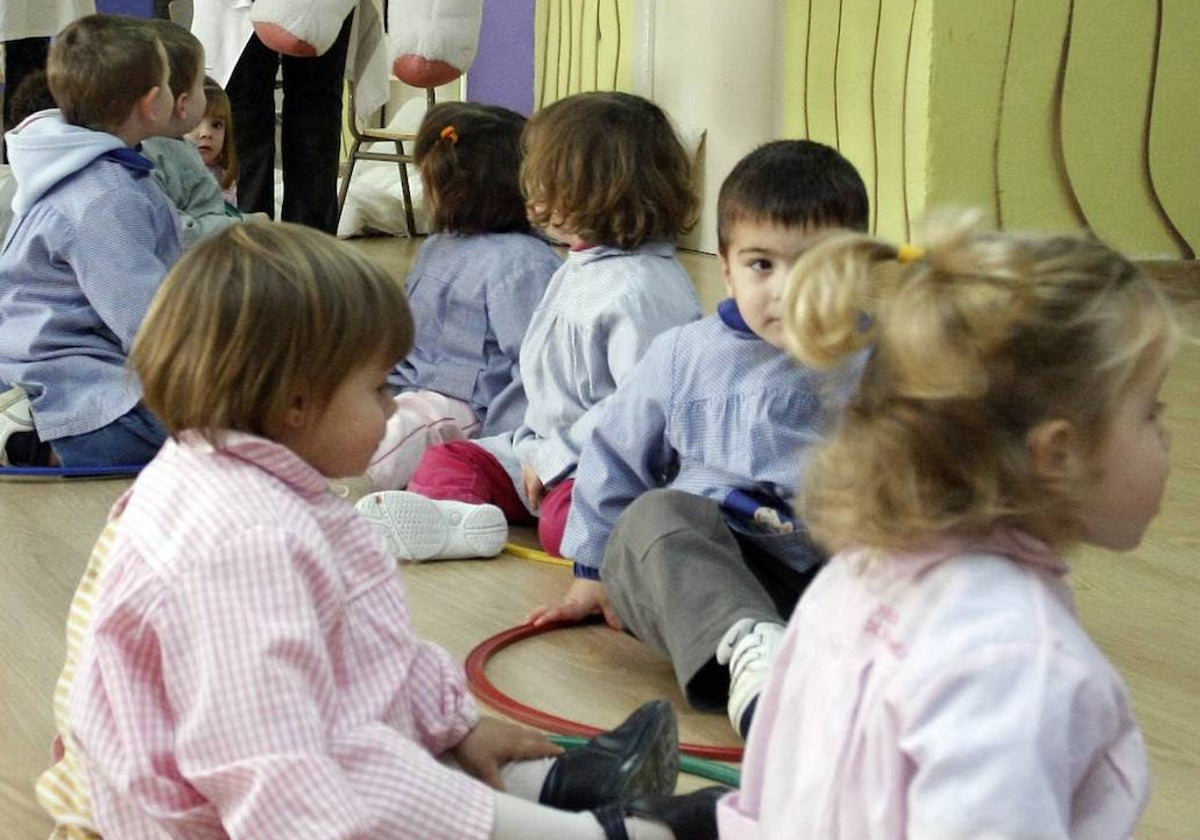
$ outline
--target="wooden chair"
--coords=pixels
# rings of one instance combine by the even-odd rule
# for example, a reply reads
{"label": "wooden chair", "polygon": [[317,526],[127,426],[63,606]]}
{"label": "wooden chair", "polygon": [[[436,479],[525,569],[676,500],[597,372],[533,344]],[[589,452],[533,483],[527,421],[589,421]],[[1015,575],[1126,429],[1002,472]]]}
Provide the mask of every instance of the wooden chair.
{"label": "wooden chair", "polygon": [[[338,202],[338,220],[340,221],[356,163],[360,160],[392,162],[398,163],[406,228],[410,237],[417,234],[407,165],[415,162],[413,155],[405,151],[404,142],[415,142],[415,135],[378,128],[364,128],[360,126],[357,115],[353,82],[348,82],[347,127],[353,139],[347,155],[346,169],[339,189]],[[393,143],[395,152],[381,152],[372,150],[373,143]],[[426,88],[427,106],[431,107],[435,101],[435,92],[433,88]]]}

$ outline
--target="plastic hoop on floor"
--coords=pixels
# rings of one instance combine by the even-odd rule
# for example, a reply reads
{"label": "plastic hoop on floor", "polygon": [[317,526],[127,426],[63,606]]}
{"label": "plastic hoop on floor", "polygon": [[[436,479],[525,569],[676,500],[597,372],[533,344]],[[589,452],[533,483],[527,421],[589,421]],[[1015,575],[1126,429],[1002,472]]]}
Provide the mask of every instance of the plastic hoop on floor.
{"label": "plastic hoop on floor", "polygon": [[[680,756],[680,764],[679,768],[681,772],[697,776],[732,787],[740,787],[740,771],[726,764],[685,754]],[[562,735],[551,735],[550,740],[559,745],[569,749],[584,745],[587,739],[582,736]]]}
{"label": "plastic hoop on floor", "polygon": [[83,466],[77,467],[51,466],[0,466],[0,479],[25,480],[73,479],[102,479],[131,477],[135,476],[143,469],[144,465],[118,465],[116,466]]}
{"label": "plastic hoop on floor", "polygon": [[[591,736],[603,731],[595,727],[556,716],[522,703],[499,690],[486,676],[486,665],[493,655],[516,642],[551,631],[582,626],[578,623],[555,622],[535,627],[529,624],[520,625],[501,632],[483,641],[468,654],[465,664],[468,685],[481,700],[514,720],[558,734]],[[736,763],[742,760],[742,748],[682,743],[679,748],[681,753],[703,759]]]}

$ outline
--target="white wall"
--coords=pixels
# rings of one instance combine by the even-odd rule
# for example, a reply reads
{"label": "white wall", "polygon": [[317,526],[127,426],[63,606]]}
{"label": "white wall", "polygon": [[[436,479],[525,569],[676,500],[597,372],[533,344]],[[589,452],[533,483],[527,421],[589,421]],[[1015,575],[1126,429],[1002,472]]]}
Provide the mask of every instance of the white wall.
{"label": "white wall", "polygon": [[652,28],[638,20],[637,33],[653,31],[652,89],[636,91],[653,99],[671,115],[685,141],[707,132],[698,175],[702,209],[699,223],[684,245],[714,254],[717,249],[715,208],[720,184],[736,162],[757,145],[780,136],[779,118],[782,89],[783,0],[639,0],[637,14],[654,14]]}

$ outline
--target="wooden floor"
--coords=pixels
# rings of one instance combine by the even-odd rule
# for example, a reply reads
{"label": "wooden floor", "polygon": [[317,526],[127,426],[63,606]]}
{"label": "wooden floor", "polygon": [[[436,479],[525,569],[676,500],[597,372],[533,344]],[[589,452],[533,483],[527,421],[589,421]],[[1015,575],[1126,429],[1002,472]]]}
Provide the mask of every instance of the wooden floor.
{"label": "wooden floor", "polygon": [[[1074,579],[1084,623],[1128,680],[1151,751],[1155,791],[1138,836],[1158,840],[1200,839],[1200,636],[1196,616],[1200,611],[1200,368],[1200,347],[1187,347],[1173,369],[1166,390],[1168,425],[1173,431],[1173,473],[1162,512],[1139,551],[1121,556],[1086,549],[1075,561]],[[47,763],[53,730],[49,699],[61,664],[66,607],[109,507],[129,482],[118,480],[70,483],[0,483],[0,839],[44,837],[50,825],[33,800],[32,783]],[[735,744],[724,716],[692,713],[679,697],[666,662],[630,638],[595,626],[548,634],[513,647],[496,657],[488,673],[494,683],[513,697],[558,715],[605,726],[617,723],[637,702],[657,696],[671,697],[680,713],[682,739],[702,743]],[[516,624],[532,605],[553,598],[570,582],[568,569],[510,557],[492,560],[437,563],[403,569],[417,632],[444,645],[460,660],[484,638]],[[684,255],[709,311],[722,295],[719,268],[712,256]],[[361,240],[362,247],[402,275],[415,250],[405,239]],[[1200,271],[1174,271],[1173,281],[1200,288]],[[1200,335],[1200,304],[1184,307],[1189,329]],[[680,781],[684,790],[701,783],[691,778]]]}

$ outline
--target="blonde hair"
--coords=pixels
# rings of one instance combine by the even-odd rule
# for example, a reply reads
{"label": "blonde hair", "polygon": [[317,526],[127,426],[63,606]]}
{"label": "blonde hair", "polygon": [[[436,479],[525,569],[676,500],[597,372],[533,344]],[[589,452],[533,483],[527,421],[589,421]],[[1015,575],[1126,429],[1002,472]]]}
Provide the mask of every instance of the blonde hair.
{"label": "blonde hair", "polygon": [[78,19],[64,28],[55,39],[49,53],[46,70],[49,87],[67,123],[97,130],[106,130],[118,127],[126,120],[142,97],[163,83],[165,52],[153,29],[140,19],[108,14],[93,14]]}
{"label": "blonde hair", "polygon": [[833,552],[857,543],[888,550],[916,546],[939,533],[982,534],[999,525],[1014,525],[1057,547],[1079,540],[1079,500],[1096,477],[1092,465],[1060,482],[1038,479],[1031,469],[1027,434],[1044,420],[1065,419],[1078,431],[1089,456],[1101,444],[1120,397],[1172,357],[1181,331],[1163,291],[1126,259],[1094,238],[1062,235],[1023,235],[979,231],[977,213],[949,212],[930,219],[925,250],[905,248],[906,265],[895,264],[901,249],[864,234],[834,233],[797,261],[789,277],[785,306],[788,342],[801,361],[821,368],[868,347],[873,348],[862,379],[834,437],[814,455],[801,496],[803,516],[815,538]]}
{"label": "blonde hair", "polygon": [[240,174],[240,163],[237,155],[232,113],[232,106],[227,93],[216,80],[206,75],[204,82],[204,89],[206,97],[206,106],[205,117],[211,121],[215,118],[223,120],[225,124],[224,142],[215,162],[223,171],[219,182],[222,189],[228,189],[236,183]]}
{"label": "blonde hair", "polygon": [[664,112],[656,104],[635,95],[615,92],[594,92],[572,95],[553,103],[530,117],[523,136],[525,155],[520,172],[530,220],[536,226],[555,225],[573,234],[589,245],[607,245],[629,250],[651,240],[675,241],[694,226],[698,204],[690,182],[690,166],[685,150]]}
{"label": "blonde hair", "polygon": [[292,223],[253,223],[230,226],[186,252],[164,281],[135,340],[129,361],[144,386],[144,402],[173,436],[186,429],[197,429],[216,446],[222,430],[236,430],[271,437],[299,395],[323,406],[350,372],[377,359],[385,364],[398,361],[412,349],[414,325],[403,291],[381,266],[332,236]]}

